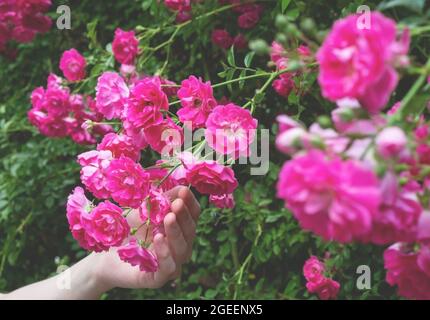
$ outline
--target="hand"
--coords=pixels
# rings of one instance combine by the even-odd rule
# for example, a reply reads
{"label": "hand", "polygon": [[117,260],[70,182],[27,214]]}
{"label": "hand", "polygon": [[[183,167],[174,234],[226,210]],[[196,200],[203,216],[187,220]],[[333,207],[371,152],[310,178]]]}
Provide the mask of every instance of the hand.
{"label": "hand", "polygon": [[[200,212],[200,207],[191,191],[185,187],[176,187],[166,193],[172,201],[171,208],[171,212],[167,214],[164,220],[164,225],[166,236],[158,233],[154,238],[150,248],[157,256],[159,263],[159,269],[153,273],[141,272],[138,267],[134,267],[120,259],[114,247],[109,252],[95,253],[91,255],[94,265],[94,276],[99,283],[100,291],[106,291],[114,287],[131,288],[157,288],[162,286],[168,281],[177,278],[180,274],[182,264],[188,261],[191,257],[193,241],[196,233],[196,225]],[[138,226],[141,222],[137,212],[132,212],[127,218],[132,227]],[[143,237],[147,230],[142,227],[136,235],[138,237]]]}

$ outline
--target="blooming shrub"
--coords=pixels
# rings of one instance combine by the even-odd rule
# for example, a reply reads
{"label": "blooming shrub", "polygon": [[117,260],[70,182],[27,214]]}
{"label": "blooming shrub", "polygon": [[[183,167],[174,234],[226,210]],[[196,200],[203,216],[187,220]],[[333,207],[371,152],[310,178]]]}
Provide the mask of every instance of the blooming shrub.
{"label": "blooming shrub", "polygon": [[49,9],[51,5],[51,0],[37,0],[33,1],[21,0],[3,0],[0,4],[0,54],[4,54],[10,57],[13,57],[17,54],[15,49],[8,46],[9,42],[14,41],[21,43],[25,43],[33,41],[37,33],[45,33],[50,29],[52,22],[50,18],[45,14]]}
{"label": "blooming shrub", "polygon": [[[325,3],[306,4],[284,1],[166,1],[144,0],[126,4],[117,1],[113,6],[122,17],[113,17],[103,5],[84,0],[74,11],[95,13],[93,23],[81,15],[66,42],[60,31],[45,36],[62,45],[57,47],[37,40],[22,49],[15,64],[3,68],[13,84],[0,89],[8,105],[19,107],[18,116],[8,108],[0,110],[5,115],[0,179],[1,235],[0,275],[16,268],[38,277],[52,270],[52,259],[37,271],[32,270],[28,252],[49,253],[60,265],[80,257],[87,251],[103,251],[116,247],[119,258],[144,272],[155,272],[159,265],[151,248],[151,241],[169,210],[170,201],[163,193],[177,185],[188,185],[199,195],[203,211],[199,223],[194,256],[178,286],[155,292],[110,291],[108,297],[255,298],[389,298],[428,299],[428,255],[428,127],[426,104],[430,100],[425,40],[426,22],[410,23],[410,11],[371,3],[370,29],[360,29],[361,18],[355,13],[359,2],[330,11]],[[271,129],[271,147],[269,172],[263,176],[250,176],[250,165],[242,165],[240,159],[256,155],[251,145],[264,140],[258,133],[261,128]],[[365,264],[372,269],[372,287],[363,291],[356,288],[357,266]],[[27,280],[16,273],[0,285],[0,289],[23,284]],[[130,226],[126,216],[133,210],[139,214],[140,226]],[[20,79],[25,70],[33,70],[36,80]],[[201,140],[189,142],[189,132],[200,132]],[[21,85],[23,93],[14,97],[6,93]],[[143,240],[135,236],[140,227],[149,230]],[[45,139],[28,125],[28,121],[43,135],[53,139]],[[41,63],[27,59],[35,52]],[[39,241],[33,241],[36,233],[42,235]],[[56,62],[48,69],[48,59]],[[31,92],[31,108],[26,109]],[[68,241],[58,243],[66,234]],[[57,213],[66,211],[66,219]]]}
{"label": "blooming shrub", "polygon": [[[372,26],[368,28],[359,28],[359,15],[350,15],[336,22],[317,53],[320,68],[318,80],[324,97],[337,102],[338,107],[322,127],[317,123],[312,124],[307,132],[300,124],[285,116],[281,118],[281,131],[277,140],[277,148],[293,157],[282,168],[277,186],[278,196],[283,199],[302,227],[329,241],[347,242],[358,241],[380,244],[399,243],[386,250],[384,256],[388,284],[398,286],[400,295],[409,298],[422,299],[429,298],[424,287],[429,284],[427,276],[427,248],[419,232],[422,228],[422,218],[428,205],[426,163],[419,154],[423,152],[417,147],[428,137],[425,115],[406,115],[411,102],[403,98],[386,117],[382,112],[398,82],[398,75],[393,67],[408,67],[409,61],[407,56],[410,40],[410,31],[406,28],[402,31],[401,40],[396,43],[396,26],[394,21],[374,11],[369,16]],[[319,292],[312,282],[308,292]],[[272,51],[272,58],[275,50],[280,51],[277,45]]]}

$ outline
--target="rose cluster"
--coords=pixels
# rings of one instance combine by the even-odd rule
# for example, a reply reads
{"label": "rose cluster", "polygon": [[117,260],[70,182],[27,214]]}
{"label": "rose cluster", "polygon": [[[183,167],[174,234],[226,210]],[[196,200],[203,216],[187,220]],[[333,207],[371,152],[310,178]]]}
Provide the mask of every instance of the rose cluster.
{"label": "rose cluster", "polygon": [[[71,93],[64,80],[54,74],[50,74],[47,80],[47,88],[39,87],[33,90],[31,97],[32,108],[28,112],[29,121],[43,134],[49,137],[64,137],[68,136],[73,139],[76,143],[83,144],[93,144],[97,142],[96,138],[112,131],[111,125],[97,123],[104,117],[96,110],[95,101],[91,96]],[[91,128],[86,125],[88,121],[96,123]]]}
{"label": "rose cluster", "polygon": [[264,9],[261,5],[256,4],[254,0],[219,0],[220,4],[226,5],[229,4],[233,6],[232,11],[238,15],[237,20],[237,24],[240,28],[245,29],[250,29],[256,26],[260,20]]}
{"label": "rose cluster", "polygon": [[[72,233],[83,248],[94,251],[107,250],[111,247],[117,247],[120,258],[134,265],[139,265],[141,270],[153,272],[157,266],[156,257],[147,249],[152,237],[147,235],[145,239],[139,241],[135,236],[136,231],[142,227],[151,228],[152,234],[162,232],[164,218],[170,209],[170,202],[164,193],[176,185],[190,185],[199,192],[210,196],[210,202],[221,208],[232,208],[234,204],[233,193],[238,185],[234,172],[230,166],[200,156],[197,151],[199,144],[192,147],[190,151],[181,151],[183,140],[183,131],[205,128],[205,142],[214,152],[227,156],[232,159],[249,154],[248,146],[254,139],[257,122],[248,111],[232,103],[225,105],[219,105],[214,97],[210,83],[193,76],[183,80],[176,94],[180,106],[173,119],[168,100],[171,92],[167,92],[160,77],[145,76],[129,81],[116,72],[104,72],[97,81],[95,108],[104,118],[118,122],[121,132],[106,134],[95,150],[86,152],[78,156],[78,161],[81,166],[81,180],[85,187],[96,198],[104,201],[93,208],[83,194],[83,189],[78,187],[70,198],[69,202],[81,204],[77,210],[75,205],[68,206],[68,217]],[[151,167],[143,168],[139,163],[141,151],[147,147],[159,153],[164,158]],[[129,211],[138,211],[141,225],[131,227],[125,218]]]}
{"label": "rose cluster", "polygon": [[190,20],[192,17],[191,13],[192,7],[192,5],[191,7],[192,2],[197,2],[197,0],[164,0],[164,5],[169,9],[175,12],[176,12],[176,21],[177,23],[181,23]]}
{"label": "rose cluster", "polygon": [[[220,4],[227,5],[233,5],[232,10],[235,14],[238,14],[237,23],[240,28],[246,30],[254,28],[259,21],[264,8],[261,5],[254,3],[256,1],[224,0],[219,0]],[[239,33],[233,36],[225,29],[221,28],[217,28],[212,31],[211,39],[213,43],[217,46],[223,49],[228,49],[233,45],[235,49],[241,50],[245,49],[248,45],[248,41],[243,33]]]}
{"label": "rose cluster", "polygon": [[340,288],[340,284],[336,281],[325,275],[327,271],[324,263],[320,261],[317,257],[311,256],[305,263],[303,267],[303,274],[306,280],[307,280],[306,287],[309,293],[313,293],[317,294],[320,299],[323,300],[335,299],[337,296]]}
{"label": "rose cluster", "polygon": [[358,28],[356,15],[349,16],[336,22],[318,52],[317,57],[320,67],[319,80],[324,96],[336,102],[338,107],[332,112],[331,118],[322,117],[308,128],[285,114],[278,117],[279,131],[276,141],[277,148],[292,157],[282,166],[277,187],[278,197],[283,199],[303,229],[311,231],[325,240],[346,243],[354,241],[384,245],[396,243],[386,251],[384,256],[388,283],[398,286],[400,295],[410,298],[430,298],[429,247],[423,234],[429,235],[428,221],[425,217],[429,204],[428,200],[429,184],[428,172],[429,158],[430,124],[423,116],[409,117],[403,122],[395,121],[398,112],[402,112],[402,102],[398,103],[385,115],[381,112],[386,105],[398,81],[397,69],[406,65],[409,40],[408,29],[404,30],[399,41],[396,37],[396,24],[379,13],[371,13],[372,29]]}
{"label": "rose cluster", "polygon": [[50,18],[45,14],[51,5],[51,0],[34,0],[30,1],[26,0],[2,0],[0,3],[0,54],[3,53],[12,57],[16,54],[12,49],[7,46],[10,41],[15,41],[21,43],[31,42],[33,40],[37,33],[45,33],[50,29],[52,22]]}
{"label": "rose cluster", "polygon": [[287,50],[279,43],[273,40],[270,51],[271,62],[275,65],[277,72],[282,72],[279,76],[272,84],[273,89],[281,96],[287,98],[292,91],[299,95],[301,94],[300,82],[296,83],[297,79],[299,79],[304,70],[290,71],[286,71],[290,66],[290,61],[292,60],[298,62],[304,66],[311,57],[311,53],[310,48],[306,45],[301,45],[295,50]]}
{"label": "rose cluster", "polygon": [[[72,235],[84,249],[97,252],[106,251],[115,248],[120,258],[143,271],[154,272],[158,267],[157,256],[150,250],[154,234],[164,233],[164,218],[170,210],[170,200],[165,192],[178,185],[190,186],[200,193],[208,196],[211,203],[220,208],[233,208],[235,204],[233,194],[238,185],[232,166],[237,158],[250,156],[250,145],[254,140],[258,123],[250,111],[231,102],[223,103],[215,98],[211,83],[193,75],[178,84],[158,76],[139,74],[136,70],[137,58],[140,52],[138,39],[133,31],[125,31],[118,28],[115,33],[112,45],[113,56],[120,65],[119,71],[105,71],[98,76],[94,95],[79,93],[80,83],[87,82],[86,75],[87,60],[75,49],[66,50],[61,57],[59,67],[66,79],[50,74],[47,87],[36,88],[31,95],[32,107],[28,114],[30,122],[44,134],[51,137],[62,137],[69,136],[76,142],[96,145],[95,149],[79,154],[76,160],[81,167],[80,177],[83,187],[76,187],[68,198],[67,207],[67,217]],[[151,166],[144,168],[140,162],[142,152],[147,148],[161,155],[161,159]],[[185,148],[185,131],[203,130],[204,139]],[[87,198],[91,193],[93,200]]]}

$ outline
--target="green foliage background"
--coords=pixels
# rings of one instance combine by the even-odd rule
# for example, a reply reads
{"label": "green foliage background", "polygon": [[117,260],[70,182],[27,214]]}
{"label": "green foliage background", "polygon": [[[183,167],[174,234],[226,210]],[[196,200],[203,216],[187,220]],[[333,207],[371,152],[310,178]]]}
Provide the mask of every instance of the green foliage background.
{"label": "green foliage background", "polygon": [[[100,70],[114,67],[112,56],[105,48],[112,40],[115,28],[131,29],[137,26],[156,27],[172,19],[172,15],[155,0],[113,1],[59,1],[55,0],[50,13],[54,20],[54,26],[48,34],[38,36],[32,43],[18,45],[19,53],[15,62],[0,57],[0,292],[6,292],[54,274],[58,264],[72,264],[86,254],[70,236],[65,215],[65,203],[67,196],[79,181],[79,166],[74,162],[77,154],[89,149],[75,144],[69,139],[50,139],[41,135],[27,121],[30,93],[37,86],[45,86],[48,72],[59,73],[58,64],[62,51],[74,47],[84,53],[90,63],[89,73],[92,78],[82,89],[90,93]],[[248,167],[236,167],[241,186],[235,194],[237,205],[234,210],[221,211],[208,206],[206,198],[201,198],[202,211],[192,262],[185,266],[181,278],[159,290],[136,290],[116,289],[102,296],[109,299],[132,298],[174,298],[187,299],[210,298],[296,299],[311,298],[305,291],[301,268],[311,253],[322,257],[326,251],[330,252],[336,271],[333,277],[342,284],[340,299],[395,299],[394,290],[384,282],[385,274],[382,261],[383,248],[369,245],[342,245],[326,243],[300,229],[291,215],[275,197],[275,185],[278,171],[285,158],[272,148],[270,172],[265,176],[250,176]],[[215,83],[223,81],[217,74],[223,70],[222,62],[227,63],[226,53],[211,45],[210,36],[213,27],[225,27],[234,34],[238,32],[235,15],[226,12],[196,21],[182,29],[172,44],[170,59],[165,71],[170,79],[179,82],[190,74],[200,76]],[[298,22],[305,17],[313,17],[320,30],[328,29],[334,20],[356,10],[362,1],[274,1],[266,1],[263,18],[256,28],[246,32],[248,39],[263,38],[270,44],[276,33],[274,23],[276,15],[282,11]],[[320,114],[327,113],[333,106],[322,99],[313,73],[306,80],[311,91],[304,98],[290,97],[289,101],[279,97],[270,89],[255,113],[261,125],[275,133],[274,117],[281,113],[299,114],[302,121],[311,122]],[[429,15],[424,6],[424,1],[385,1],[386,13],[399,20],[417,23],[428,21]],[[258,80],[246,82],[242,89],[235,87],[215,90],[218,99],[224,95],[237,103],[244,103],[262,83]],[[72,30],[55,29],[55,8],[61,4],[69,5],[72,12]],[[356,268],[361,264],[369,265],[372,271],[372,290],[356,290]],[[143,70],[149,74],[158,70],[167,57],[162,49],[145,63]],[[414,39],[413,53],[419,63],[430,50],[427,38]],[[405,77],[392,101],[399,99],[410,86],[413,78]],[[254,57],[253,66],[267,69],[267,57]],[[206,1],[201,13],[217,8],[217,1]],[[154,39],[159,43],[168,39],[169,35],[161,33]],[[243,60],[246,53],[236,53],[236,64]],[[154,155],[146,153],[145,162],[153,162]],[[368,4],[374,9],[379,3],[370,0]]]}

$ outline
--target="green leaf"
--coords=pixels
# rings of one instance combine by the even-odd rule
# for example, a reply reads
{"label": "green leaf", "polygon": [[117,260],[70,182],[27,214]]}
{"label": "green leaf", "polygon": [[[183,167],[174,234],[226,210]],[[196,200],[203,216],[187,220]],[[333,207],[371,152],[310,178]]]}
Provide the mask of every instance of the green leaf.
{"label": "green leaf", "polygon": [[[226,80],[228,81],[233,79],[235,71],[235,69],[229,69],[226,74]],[[230,82],[227,86],[230,91],[234,91],[232,89],[232,85]]]}
{"label": "green leaf", "polygon": [[425,0],[387,0],[389,1],[384,1],[377,6],[378,10],[382,10],[381,11],[401,6],[410,9],[410,10],[415,12],[420,13],[423,11],[425,4]]}
{"label": "green leaf", "polygon": [[284,13],[285,13],[291,1],[292,0],[281,0],[281,12]]}
{"label": "green leaf", "polygon": [[211,299],[215,298],[216,294],[217,296],[217,291],[213,289],[208,289],[205,293],[205,297],[209,299]]}
{"label": "green leaf", "polygon": [[251,65],[253,59],[255,55],[255,53],[256,52],[252,51],[250,52],[246,55],[244,59],[244,63],[245,67],[249,68]]}
{"label": "green leaf", "polygon": [[144,11],[150,8],[152,4],[153,0],[146,0],[142,2],[141,7],[142,5],[142,10],[144,10]]}
{"label": "green leaf", "polygon": [[289,18],[291,18],[289,19],[293,21],[295,20],[299,17],[300,13],[300,12],[299,8],[296,8],[292,9],[287,11],[289,12],[286,12],[286,16]]}
{"label": "green leaf", "polygon": [[294,105],[298,104],[299,98],[295,93],[296,92],[291,92],[288,97],[288,100],[289,104],[294,104]]}
{"label": "green leaf", "polygon": [[93,21],[87,24],[87,36],[90,41],[89,48],[92,49],[97,47],[98,46],[97,39],[97,34],[96,29],[98,21],[97,20],[93,20]]}
{"label": "green leaf", "polygon": [[234,46],[231,46],[231,47],[228,52],[227,60],[229,64],[229,65],[234,67],[236,66],[235,61],[234,50]]}

